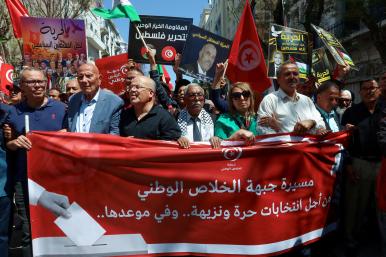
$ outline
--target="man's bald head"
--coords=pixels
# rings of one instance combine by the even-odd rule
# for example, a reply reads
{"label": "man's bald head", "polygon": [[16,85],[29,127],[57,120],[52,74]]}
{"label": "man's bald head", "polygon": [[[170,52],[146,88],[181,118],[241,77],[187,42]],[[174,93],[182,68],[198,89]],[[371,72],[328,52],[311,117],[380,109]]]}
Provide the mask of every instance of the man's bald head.
{"label": "man's bald head", "polygon": [[88,101],[93,100],[91,99],[95,96],[99,89],[101,82],[101,77],[98,69],[95,64],[91,63],[87,63],[80,65],[77,72],[77,76],[78,82],[83,93]]}
{"label": "man's bald head", "polygon": [[155,96],[156,86],[155,82],[151,78],[144,76],[138,76],[132,80],[129,92],[130,101],[133,106],[143,106],[149,104],[153,104],[155,100]]}
{"label": "man's bald head", "polygon": [[139,76],[135,79],[138,79],[140,81],[140,85],[141,85],[152,90],[154,93],[156,90],[156,85],[153,79],[150,78],[146,76]]}

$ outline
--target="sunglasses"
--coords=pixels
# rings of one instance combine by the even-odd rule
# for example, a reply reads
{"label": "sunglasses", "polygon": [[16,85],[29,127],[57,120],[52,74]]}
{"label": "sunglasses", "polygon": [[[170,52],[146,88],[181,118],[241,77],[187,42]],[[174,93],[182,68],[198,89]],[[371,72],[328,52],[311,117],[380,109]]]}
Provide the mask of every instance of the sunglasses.
{"label": "sunglasses", "polygon": [[242,98],[246,98],[245,99],[250,97],[251,95],[252,94],[248,91],[244,91],[240,92],[237,92],[231,93],[231,98],[235,100],[239,100],[241,97],[242,96],[244,97]]}

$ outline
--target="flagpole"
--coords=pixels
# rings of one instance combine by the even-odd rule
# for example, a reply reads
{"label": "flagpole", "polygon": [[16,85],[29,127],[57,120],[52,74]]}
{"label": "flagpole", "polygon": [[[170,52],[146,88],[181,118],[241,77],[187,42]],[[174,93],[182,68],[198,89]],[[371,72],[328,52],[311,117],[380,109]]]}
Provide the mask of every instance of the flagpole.
{"label": "flagpole", "polygon": [[222,77],[223,80],[225,77],[225,75],[227,70],[228,64],[228,60],[230,59],[227,59],[224,63],[224,67],[225,65]]}
{"label": "flagpole", "polygon": [[140,38],[143,44],[147,51],[149,51],[149,49],[140,31],[138,27],[134,22],[133,24],[135,28],[136,28],[137,32],[140,36]]}

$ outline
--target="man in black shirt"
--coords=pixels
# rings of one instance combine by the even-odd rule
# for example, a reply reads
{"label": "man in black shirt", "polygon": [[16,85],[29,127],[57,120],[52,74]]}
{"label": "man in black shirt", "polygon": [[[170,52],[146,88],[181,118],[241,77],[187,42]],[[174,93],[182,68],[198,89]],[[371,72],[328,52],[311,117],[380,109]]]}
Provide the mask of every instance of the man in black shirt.
{"label": "man in black shirt", "polygon": [[167,140],[176,140],[181,137],[181,132],[175,120],[171,114],[158,105],[155,105],[155,100],[156,96],[155,94],[156,86],[153,80],[144,76],[139,76],[132,80],[129,92],[130,101],[132,108],[125,110],[122,114],[120,124],[120,136],[132,136],[137,138]]}
{"label": "man in black shirt", "polygon": [[361,226],[365,215],[369,210],[373,210],[374,217],[376,216],[375,203],[375,184],[377,175],[380,168],[381,160],[381,153],[377,143],[377,136],[379,120],[376,110],[376,105],[380,92],[377,82],[373,79],[369,79],[360,83],[360,93],[362,100],[359,104],[355,104],[346,110],[342,118],[342,126],[352,130],[352,135],[350,144],[348,148],[349,157],[346,163],[346,182],[344,228],[347,257],[348,256],[352,257],[357,255],[358,251],[358,241],[361,231]]}

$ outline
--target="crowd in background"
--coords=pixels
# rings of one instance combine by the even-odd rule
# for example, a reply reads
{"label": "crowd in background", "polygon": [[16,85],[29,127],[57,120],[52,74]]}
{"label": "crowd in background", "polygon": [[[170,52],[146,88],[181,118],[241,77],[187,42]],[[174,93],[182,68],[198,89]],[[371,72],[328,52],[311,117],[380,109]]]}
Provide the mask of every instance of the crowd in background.
{"label": "crowd in background", "polygon": [[[337,66],[337,76],[321,85],[316,84],[313,77],[301,83],[297,64],[287,62],[278,67],[277,78],[271,91],[264,96],[253,91],[248,83],[240,82],[229,84],[223,76],[225,67],[224,63],[217,63],[213,83],[204,85],[184,79],[178,69],[181,56],[177,55],[174,67],[176,80],[173,93],[157,71],[154,54],[147,52],[151,70],[149,76],[141,71],[132,59],[127,64],[126,90],[118,96],[102,87],[99,69],[92,63],[86,62],[82,56],[77,56],[30,63],[21,72],[20,81],[11,88],[9,98],[2,97],[0,117],[1,133],[0,168],[9,172],[0,172],[0,256],[7,256],[8,229],[11,223],[12,203],[15,202],[17,212],[21,219],[23,232],[22,242],[23,256],[31,256],[31,245],[28,206],[28,181],[26,167],[26,151],[34,147],[25,134],[25,114],[29,116],[30,130],[55,131],[86,133],[99,133],[156,140],[176,140],[181,148],[189,148],[193,142],[209,142],[213,148],[221,148],[221,140],[234,140],[245,141],[246,146],[254,144],[256,135],[292,132],[299,135],[314,134],[323,136],[329,133],[345,130],[351,131],[350,144],[346,150],[340,180],[341,231],[347,257],[356,256],[361,246],[360,236],[363,230],[365,221],[376,220],[380,248],[385,246],[382,233],[386,232],[383,212],[376,206],[375,189],[376,179],[386,147],[386,70],[377,78],[368,78],[360,82],[360,103],[353,104],[354,94],[344,89],[344,78],[349,71],[349,67]],[[331,256],[334,242],[328,242],[330,247],[323,247],[324,241],[294,255]],[[54,84],[56,75],[65,73],[74,78],[65,81],[65,94],[56,86],[47,91],[48,79]],[[60,202],[42,205],[59,215],[66,206]]]}

